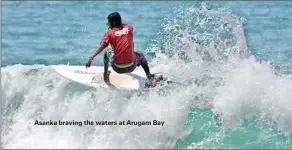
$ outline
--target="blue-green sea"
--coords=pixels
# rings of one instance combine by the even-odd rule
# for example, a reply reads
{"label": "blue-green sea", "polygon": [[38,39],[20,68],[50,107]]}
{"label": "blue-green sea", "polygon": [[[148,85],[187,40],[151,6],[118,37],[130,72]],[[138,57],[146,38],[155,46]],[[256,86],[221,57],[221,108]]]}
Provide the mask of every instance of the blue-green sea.
{"label": "blue-green sea", "polygon": [[[2,14],[2,55],[1,70],[2,122],[1,142],[2,148],[20,149],[25,148],[72,148],[77,149],[120,148],[168,148],[175,149],[188,148],[192,149],[199,148],[292,148],[292,2],[252,1],[201,2],[197,1],[129,1],[125,2],[115,1],[108,2],[94,1],[4,1],[1,8]],[[123,21],[131,24],[134,28],[135,50],[143,52],[148,59],[151,70],[156,70],[172,75],[179,81],[186,83],[182,86],[169,86],[159,90],[125,91],[97,88],[89,88],[66,79],[52,70],[51,65],[83,65],[98,45],[107,28],[106,23],[108,14],[116,11],[120,13]],[[34,125],[36,121],[116,121],[164,121],[164,125],[84,125]],[[93,66],[103,66],[102,54],[94,59]]]}

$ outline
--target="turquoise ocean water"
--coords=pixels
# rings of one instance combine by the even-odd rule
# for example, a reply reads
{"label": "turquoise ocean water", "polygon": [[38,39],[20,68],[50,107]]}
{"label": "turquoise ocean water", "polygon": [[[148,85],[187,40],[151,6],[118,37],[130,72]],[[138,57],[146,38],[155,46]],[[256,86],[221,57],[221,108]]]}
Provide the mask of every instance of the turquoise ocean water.
{"label": "turquoise ocean water", "polygon": [[[2,2],[2,97],[4,101],[2,120],[2,139],[1,143],[3,148],[292,148],[292,42],[292,2],[191,2],[140,2],[136,1],[120,2],[64,2],[60,1],[34,2],[18,2]],[[54,72],[49,66],[61,64],[83,65],[100,41],[106,29],[106,16],[113,11],[119,11],[124,21],[133,25],[136,50],[144,52],[150,62],[151,68],[176,76],[189,83],[182,87],[171,86],[161,91],[127,92],[88,88],[65,79]],[[86,120],[99,121],[105,120],[112,121],[126,120],[139,121],[150,121],[155,119],[165,121],[164,126],[63,126],[34,126],[35,120],[53,120],[82,121]],[[94,65],[102,65],[102,54],[94,59]]]}

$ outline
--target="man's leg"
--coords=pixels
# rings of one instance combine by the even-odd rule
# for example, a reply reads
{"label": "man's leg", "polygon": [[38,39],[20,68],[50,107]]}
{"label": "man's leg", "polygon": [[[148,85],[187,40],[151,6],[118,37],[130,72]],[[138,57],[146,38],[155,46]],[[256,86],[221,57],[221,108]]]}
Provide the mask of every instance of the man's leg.
{"label": "man's leg", "polygon": [[109,79],[110,71],[108,71],[109,61],[109,59],[107,55],[107,52],[105,52],[104,57],[104,80],[105,82],[109,82]]}
{"label": "man's leg", "polygon": [[137,56],[138,54],[138,65],[137,66],[141,65],[145,72],[148,79],[150,79],[155,76],[151,74],[150,71],[148,64],[148,63],[145,57],[142,53],[138,52],[134,52],[136,53]]}
{"label": "man's leg", "polygon": [[161,80],[163,80],[163,76],[161,75],[160,75],[156,77],[152,74],[151,75],[150,70],[148,64],[148,63],[145,57],[142,53],[136,52],[135,51],[136,55],[140,56],[138,58],[138,62],[137,66],[141,65],[145,72],[147,77],[149,80],[149,81],[145,83],[145,87],[155,87],[158,81],[159,82]]}

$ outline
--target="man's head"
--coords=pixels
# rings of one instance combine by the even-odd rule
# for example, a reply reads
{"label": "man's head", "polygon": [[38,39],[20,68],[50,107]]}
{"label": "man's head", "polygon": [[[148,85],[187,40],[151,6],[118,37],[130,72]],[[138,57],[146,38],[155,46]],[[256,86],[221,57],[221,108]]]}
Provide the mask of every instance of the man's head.
{"label": "man's head", "polygon": [[109,29],[110,27],[111,29],[115,27],[123,25],[122,24],[122,22],[120,14],[118,12],[114,12],[110,14],[109,14],[107,18],[108,20]]}

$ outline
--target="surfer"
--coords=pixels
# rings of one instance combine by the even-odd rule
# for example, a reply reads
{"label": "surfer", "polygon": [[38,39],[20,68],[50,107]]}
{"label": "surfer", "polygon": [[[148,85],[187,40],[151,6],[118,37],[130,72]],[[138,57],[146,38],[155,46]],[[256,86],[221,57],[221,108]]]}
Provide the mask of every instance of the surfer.
{"label": "surfer", "polygon": [[133,32],[133,28],[130,24],[122,23],[121,15],[117,12],[112,12],[114,13],[109,14],[107,18],[108,22],[107,23],[109,29],[104,35],[99,45],[94,52],[88,59],[86,63],[86,68],[91,66],[92,60],[104,49],[111,43],[112,51],[105,52],[104,57],[104,81],[109,83],[109,78],[110,72],[108,69],[109,61],[114,71],[121,74],[126,73],[130,73],[135,70],[136,66],[140,66],[141,65],[145,72],[147,77],[151,82],[151,83],[155,84],[154,75],[150,73],[149,67],[147,61],[145,57],[142,53],[134,51]]}

